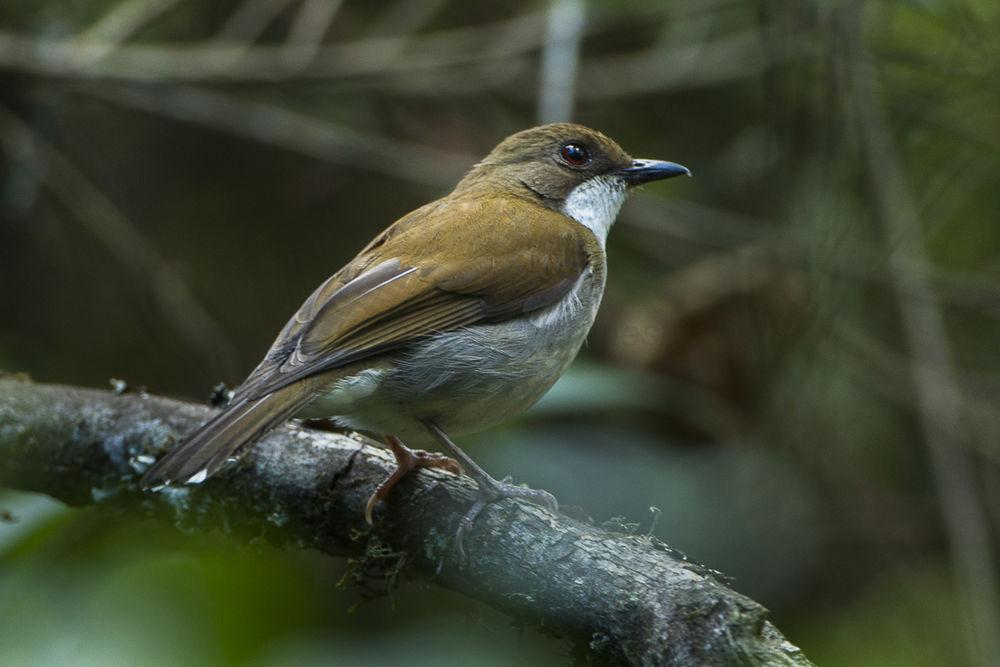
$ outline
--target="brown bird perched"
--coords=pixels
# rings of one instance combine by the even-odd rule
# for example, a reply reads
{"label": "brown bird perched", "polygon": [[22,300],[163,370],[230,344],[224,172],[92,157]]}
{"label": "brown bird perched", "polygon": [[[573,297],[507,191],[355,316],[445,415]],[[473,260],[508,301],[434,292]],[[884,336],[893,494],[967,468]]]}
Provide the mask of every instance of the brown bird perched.
{"label": "brown bird perched", "polygon": [[476,480],[482,495],[462,520],[457,543],[486,503],[514,496],[556,509],[555,499],[548,493],[494,480],[453,443],[448,435],[475,432],[527,409],[551,387],[575,357],[595,318],[604,289],[606,270],[605,239],[631,186],[690,172],[671,162],[634,159],[604,134],[575,124],[557,123],[526,130],[508,137],[466,175],[450,194],[406,215],[387,228],[344,267],[318,287],[283,329],[263,360],[237,390],[226,408],[148,470],[141,483],[148,489],[175,482],[202,483],[239,451],[290,417],[330,418],[343,427],[382,434],[397,459],[397,469],[373,492],[365,514],[370,524],[374,506],[413,467],[439,467],[462,472],[456,461],[443,455],[408,449],[403,443],[431,436]]}

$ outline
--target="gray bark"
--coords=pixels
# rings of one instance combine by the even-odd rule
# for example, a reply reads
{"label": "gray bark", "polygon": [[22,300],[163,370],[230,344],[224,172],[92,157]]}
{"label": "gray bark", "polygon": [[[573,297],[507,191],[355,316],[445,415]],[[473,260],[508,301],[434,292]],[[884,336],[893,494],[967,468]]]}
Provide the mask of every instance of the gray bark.
{"label": "gray bark", "polygon": [[262,537],[289,548],[313,548],[330,555],[397,562],[409,576],[434,577],[434,582],[478,599],[526,622],[539,624],[576,642],[580,656],[638,665],[810,665],[800,650],[782,637],[761,605],[727,588],[709,571],[690,563],[658,541],[647,536],[618,533],[517,501],[506,500],[485,510],[464,542],[468,558],[461,560],[451,545],[457,522],[474,497],[474,483],[444,472],[420,470],[401,483],[377,512],[375,529],[368,529],[361,514],[368,495],[393,466],[391,454],[361,438],[285,425],[250,449],[239,464],[198,487],[185,487],[154,494],[140,492],[136,484],[150,457],[160,455],[207,418],[210,408],[140,393],[119,395],[104,391],[38,384],[12,378],[0,379],[0,486],[47,494],[71,505],[103,504],[128,507],[142,514],[165,516],[186,529],[221,529],[241,538]]}

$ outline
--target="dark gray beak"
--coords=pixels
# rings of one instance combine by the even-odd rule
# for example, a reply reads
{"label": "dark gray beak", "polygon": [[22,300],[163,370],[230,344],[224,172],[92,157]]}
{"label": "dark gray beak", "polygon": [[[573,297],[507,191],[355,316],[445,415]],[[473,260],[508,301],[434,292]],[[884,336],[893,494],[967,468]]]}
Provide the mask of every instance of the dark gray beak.
{"label": "dark gray beak", "polygon": [[638,185],[649,182],[684,175],[691,176],[690,170],[683,166],[676,163],[666,161],[642,159],[635,159],[631,167],[623,169],[619,172],[628,185]]}

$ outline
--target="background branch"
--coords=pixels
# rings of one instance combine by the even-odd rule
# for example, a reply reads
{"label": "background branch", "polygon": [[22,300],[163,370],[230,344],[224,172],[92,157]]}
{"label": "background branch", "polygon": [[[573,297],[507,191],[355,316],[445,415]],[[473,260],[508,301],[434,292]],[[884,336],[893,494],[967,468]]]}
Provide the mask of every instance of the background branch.
{"label": "background branch", "polygon": [[209,408],[143,394],[116,395],[106,392],[4,379],[0,381],[0,485],[47,494],[73,505],[100,504],[131,507],[146,515],[166,515],[188,529],[218,528],[242,536],[263,536],[276,544],[315,549],[334,556],[383,557],[390,554],[417,574],[571,638],[581,650],[630,663],[651,665],[810,664],[769,622],[764,607],[726,588],[714,576],[650,537],[614,532],[518,502],[507,501],[486,510],[465,542],[469,561],[460,562],[449,539],[474,491],[471,481],[431,470],[412,475],[378,511],[376,529],[369,531],[361,518],[365,499],[392,464],[389,453],[353,437],[312,431],[289,425],[271,434],[248,453],[241,465],[201,486],[173,489],[154,495],[139,493],[135,481],[151,460],[206,418]]}

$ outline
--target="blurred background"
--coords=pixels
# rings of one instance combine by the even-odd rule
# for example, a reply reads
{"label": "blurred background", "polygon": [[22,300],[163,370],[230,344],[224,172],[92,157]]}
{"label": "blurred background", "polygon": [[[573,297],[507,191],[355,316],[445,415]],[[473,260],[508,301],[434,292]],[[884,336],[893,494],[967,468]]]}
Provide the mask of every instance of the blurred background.
{"label": "blurred background", "polygon": [[[104,387],[115,377],[156,392],[205,402],[215,383],[239,384],[304,297],[397,216],[447,192],[467,168],[506,135],[540,122],[571,119],[606,131],[634,155],[683,162],[696,176],[647,187],[627,204],[609,241],[609,288],[588,345],[568,375],[525,417],[462,441],[487,470],[554,492],[569,510],[627,530],[647,531],[733,579],[733,587],[765,604],[789,639],[820,665],[995,665],[1000,658],[997,546],[1000,509],[1000,5],[990,0],[717,0],[394,1],[328,0],[3,0],[0,17],[0,368],[44,381]],[[0,492],[0,665],[561,664],[574,660],[566,643],[426,583],[351,585],[344,561],[196,534],[105,512],[67,509],[42,497]]]}

